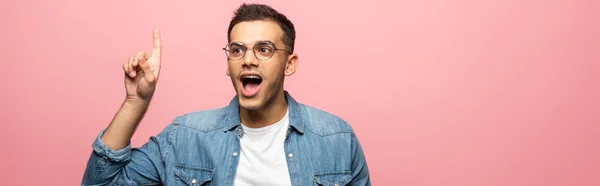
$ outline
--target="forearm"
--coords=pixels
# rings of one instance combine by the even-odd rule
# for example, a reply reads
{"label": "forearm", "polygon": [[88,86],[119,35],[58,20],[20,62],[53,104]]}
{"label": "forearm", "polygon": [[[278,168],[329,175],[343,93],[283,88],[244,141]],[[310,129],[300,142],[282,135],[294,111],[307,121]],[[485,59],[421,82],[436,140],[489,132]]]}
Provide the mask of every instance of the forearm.
{"label": "forearm", "polygon": [[146,112],[148,105],[148,101],[136,100],[126,100],[116,114],[101,138],[105,145],[109,148],[114,150],[118,150],[123,148],[128,145],[135,130],[141,120]]}

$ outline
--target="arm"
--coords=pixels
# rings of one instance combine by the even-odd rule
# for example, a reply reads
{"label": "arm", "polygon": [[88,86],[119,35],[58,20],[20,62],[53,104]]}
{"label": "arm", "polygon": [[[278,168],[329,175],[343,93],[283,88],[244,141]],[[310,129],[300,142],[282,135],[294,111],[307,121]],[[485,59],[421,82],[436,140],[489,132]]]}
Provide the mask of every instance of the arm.
{"label": "arm", "polygon": [[153,37],[153,41],[154,45],[153,49],[152,56],[148,57],[145,52],[139,51],[126,62],[122,65],[125,73],[125,82],[126,98],[123,104],[112,120],[105,132],[101,137],[106,146],[114,150],[123,148],[127,146],[136,128],[146,111],[155,90],[159,75],[160,65],[161,61],[160,58],[162,47],[159,30],[154,30]]}
{"label": "arm", "polygon": [[125,73],[125,78],[126,99],[107,128],[99,134],[93,144],[93,152],[89,158],[82,182],[83,185],[103,185],[111,183],[121,183],[126,185],[135,184],[151,184],[160,182],[161,158],[161,152],[166,140],[165,133],[169,133],[169,127],[156,137],[152,137],[149,142],[145,144],[139,149],[131,149],[130,142],[132,136],[134,132],[147,110],[158,80],[160,67],[161,42],[159,30],[154,30],[153,39],[154,46],[152,56],[148,57],[145,52],[141,51],[137,52],[135,56],[130,57],[123,65],[123,69]]}
{"label": "arm", "polygon": [[355,134],[356,133],[352,133],[352,161],[351,165],[352,171],[352,180],[349,184],[349,185],[354,186],[371,186],[370,175],[365,157],[361,146]]}

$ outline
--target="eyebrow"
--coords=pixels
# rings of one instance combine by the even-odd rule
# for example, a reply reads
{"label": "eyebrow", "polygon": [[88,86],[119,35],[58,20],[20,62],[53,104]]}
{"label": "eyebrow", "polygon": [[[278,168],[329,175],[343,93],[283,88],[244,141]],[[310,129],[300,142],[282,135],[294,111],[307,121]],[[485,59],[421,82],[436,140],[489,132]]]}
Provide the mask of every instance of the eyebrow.
{"label": "eyebrow", "polygon": [[[263,43],[275,44],[275,43],[269,40],[259,40],[254,43],[256,44],[265,44]],[[246,45],[242,42],[238,41],[235,41],[231,42],[231,44]]]}
{"label": "eyebrow", "polygon": [[274,44],[272,41],[268,40],[261,40],[256,42],[257,43],[273,43]]}
{"label": "eyebrow", "polygon": [[241,42],[231,42],[230,45],[234,45],[245,46],[245,44]]}

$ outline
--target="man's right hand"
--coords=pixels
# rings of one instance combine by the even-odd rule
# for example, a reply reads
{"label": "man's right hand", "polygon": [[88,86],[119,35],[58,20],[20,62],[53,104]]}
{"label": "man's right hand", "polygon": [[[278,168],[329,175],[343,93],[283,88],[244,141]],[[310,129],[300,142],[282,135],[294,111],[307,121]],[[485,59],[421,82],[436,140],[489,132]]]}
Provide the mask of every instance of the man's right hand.
{"label": "man's right hand", "polygon": [[146,112],[155,89],[158,80],[161,62],[161,40],[159,30],[154,30],[153,39],[154,37],[152,56],[148,56],[145,52],[139,51],[126,62],[123,66],[125,77],[126,99],[102,136],[102,140],[108,148],[115,150],[121,149],[127,146],[136,128]]}
{"label": "man's right hand", "polygon": [[143,51],[138,51],[135,55],[130,57],[123,65],[123,69],[125,74],[126,102],[141,103],[149,103],[155,90],[159,75],[161,60],[161,55],[162,45],[159,31],[155,28],[153,35],[153,48],[151,56],[149,56]]}

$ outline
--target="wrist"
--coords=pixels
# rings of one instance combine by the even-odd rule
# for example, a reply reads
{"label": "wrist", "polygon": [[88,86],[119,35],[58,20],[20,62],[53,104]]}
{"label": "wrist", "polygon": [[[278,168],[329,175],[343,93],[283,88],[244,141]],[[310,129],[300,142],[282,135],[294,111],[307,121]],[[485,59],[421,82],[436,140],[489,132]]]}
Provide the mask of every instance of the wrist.
{"label": "wrist", "polygon": [[125,106],[140,107],[148,107],[150,101],[149,100],[145,100],[140,98],[126,98],[123,104]]}

